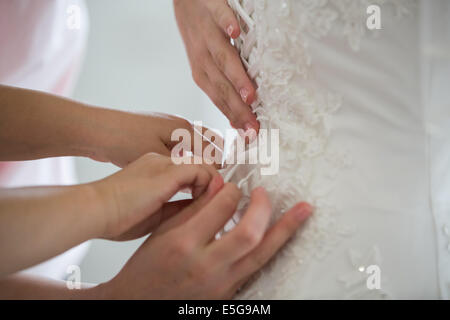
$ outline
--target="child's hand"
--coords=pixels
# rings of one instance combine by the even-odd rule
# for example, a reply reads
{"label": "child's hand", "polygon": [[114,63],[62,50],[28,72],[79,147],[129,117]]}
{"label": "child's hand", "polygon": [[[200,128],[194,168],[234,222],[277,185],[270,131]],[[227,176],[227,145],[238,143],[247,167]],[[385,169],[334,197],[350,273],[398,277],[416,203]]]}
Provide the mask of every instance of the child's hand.
{"label": "child's hand", "polygon": [[[117,111],[98,109],[98,127],[90,142],[90,148],[89,157],[97,161],[110,162],[120,167],[124,167],[138,158],[147,153],[157,153],[166,156],[171,156],[172,147],[173,149],[180,141],[172,141],[172,133],[177,129],[185,129],[190,133],[191,139],[191,151],[195,152],[194,143],[196,136],[201,143],[201,147],[197,151],[203,151],[207,146],[211,145],[207,140],[202,138],[199,133],[194,131],[194,126],[188,121],[180,117],[164,114],[157,113],[147,114],[139,114]],[[213,155],[215,159],[222,159],[222,150],[215,147],[223,148],[223,142],[222,138],[219,134],[211,132],[215,139],[213,146],[214,150]],[[203,134],[210,129],[204,128],[197,128]],[[205,158],[211,159],[209,152],[204,154]],[[216,166],[220,167],[220,161],[215,161]],[[200,158],[203,154],[194,154]]]}
{"label": "child's hand", "polygon": [[206,165],[175,165],[170,158],[156,154],[146,154],[119,172],[100,181],[92,183],[102,205],[101,215],[104,227],[104,231],[101,237],[113,240],[129,240],[143,236],[151,232],[163,221],[175,214],[189,204],[190,200],[179,201],[167,203],[177,192],[184,188],[191,188],[194,199],[205,192],[212,179],[223,181],[213,166]]}

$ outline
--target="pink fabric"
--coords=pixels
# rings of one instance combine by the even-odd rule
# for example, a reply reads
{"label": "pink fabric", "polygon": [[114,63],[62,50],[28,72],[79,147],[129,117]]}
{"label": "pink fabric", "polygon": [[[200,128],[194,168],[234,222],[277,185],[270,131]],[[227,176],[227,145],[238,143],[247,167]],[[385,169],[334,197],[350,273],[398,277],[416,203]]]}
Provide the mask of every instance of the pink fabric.
{"label": "pink fabric", "polygon": [[[88,28],[87,12],[83,0],[0,0],[0,84],[48,92],[66,96],[70,95],[77,77],[78,70],[82,60]],[[0,162],[0,188],[46,185],[64,185],[76,183],[73,159],[65,156],[65,158],[52,158],[29,161],[15,162]],[[79,264],[88,247],[87,242],[60,255],[27,270],[25,272],[53,278],[61,279],[67,276],[66,270],[68,265]],[[70,12],[69,8],[74,6],[80,9],[81,24],[79,29],[69,28],[67,23]]]}
{"label": "pink fabric", "polygon": [[6,175],[7,170],[10,170],[14,165],[13,163],[9,162],[0,162],[0,179],[1,181],[1,177]]}
{"label": "pink fabric", "polygon": [[[72,5],[77,5],[84,10],[84,3],[78,0],[70,1],[42,0],[38,1],[26,0],[6,0],[0,2],[0,83],[8,85],[43,91],[65,96],[69,95],[72,90],[77,75],[84,50],[85,38],[87,31],[87,19],[80,30],[71,30],[66,26],[67,8]],[[15,170],[20,170],[21,162],[0,162],[0,186],[5,185]]]}
{"label": "pink fabric", "polygon": [[28,56],[33,52],[32,48],[35,43],[34,32],[29,31],[33,29],[39,29],[39,22],[45,15],[46,6],[44,1],[35,1],[27,3],[19,1],[6,0],[0,2],[0,49],[0,55],[3,57],[0,60],[0,79],[4,79],[9,75],[15,72],[22,67],[25,61],[34,58]]}

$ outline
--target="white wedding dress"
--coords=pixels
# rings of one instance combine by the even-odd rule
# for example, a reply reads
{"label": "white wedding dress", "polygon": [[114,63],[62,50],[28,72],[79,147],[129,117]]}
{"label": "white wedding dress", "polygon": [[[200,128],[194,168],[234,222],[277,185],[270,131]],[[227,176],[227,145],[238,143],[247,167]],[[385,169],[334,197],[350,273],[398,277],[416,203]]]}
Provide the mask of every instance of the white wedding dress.
{"label": "white wedding dress", "polygon": [[[277,217],[297,202],[307,200],[316,207],[314,215],[281,252],[239,292],[237,299],[307,299],[450,298],[450,1],[382,0],[228,0],[240,20],[243,33],[235,43],[250,74],[258,85],[258,100],[253,106],[263,129],[280,129],[280,169],[277,175],[261,176],[258,165],[232,165],[225,169],[225,180],[238,183],[246,196],[255,186],[264,186],[269,192]],[[369,30],[366,25],[368,6],[374,4],[381,8],[381,30]],[[382,284],[374,288],[367,284],[377,276]],[[379,272],[365,272],[376,266]]]}

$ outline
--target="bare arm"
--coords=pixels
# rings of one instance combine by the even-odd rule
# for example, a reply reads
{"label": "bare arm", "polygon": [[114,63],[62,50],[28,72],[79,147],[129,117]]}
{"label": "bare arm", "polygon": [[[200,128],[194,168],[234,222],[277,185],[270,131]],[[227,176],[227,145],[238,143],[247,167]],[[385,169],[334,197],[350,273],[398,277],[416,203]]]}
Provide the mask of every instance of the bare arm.
{"label": "bare arm", "polygon": [[15,160],[30,160],[48,157],[65,156],[90,156],[94,151],[95,140],[91,140],[96,136],[92,133],[98,122],[98,117],[102,116],[106,117],[108,111],[104,109],[91,108],[77,102],[41,92],[0,85],[0,161]]}
{"label": "bare arm", "polygon": [[213,166],[203,165],[175,165],[170,158],[155,154],[146,154],[117,173],[102,180],[87,184],[71,186],[40,187],[0,189],[0,261],[0,278],[41,262],[89,239],[100,238],[115,240],[127,240],[134,239],[147,235],[160,223],[189,203],[184,201],[168,202],[178,191],[186,187],[192,188],[194,196],[204,192],[213,176],[220,176]]}
{"label": "bare arm", "polygon": [[[173,165],[170,159],[149,153],[123,170],[99,183],[97,187],[102,193],[116,196],[105,196],[112,214],[108,214],[103,234],[115,239],[123,235],[129,240],[130,232],[138,236],[149,232],[134,226],[145,225],[147,230],[154,230],[157,224],[152,223],[153,218],[159,214],[156,220],[160,225],[136,252],[117,276],[108,282],[89,289],[69,290],[64,287],[64,283],[26,277],[18,274],[5,276],[0,279],[0,298],[6,298],[74,299],[81,298],[117,298],[124,299],[141,298],[174,299],[213,298],[217,299],[231,298],[239,287],[255,272],[268,262],[312,212],[312,208],[306,203],[300,203],[284,214],[282,218],[266,232],[272,212],[268,194],[260,187],[253,191],[250,204],[244,217],[236,227],[219,240],[215,240],[215,235],[232,216],[241,198],[241,193],[235,185],[224,183],[222,178],[210,167]],[[179,203],[166,203],[175,192],[187,185],[192,187],[198,196],[194,201]],[[77,235],[66,229],[66,235],[47,227],[48,233],[64,237]],[[74,222],[73,229],[88,233],[83,228],[88,226]],[[36,228],[27,227],[29,232],[35,232]],[[28,212],[34,203],[28,203]],[[43,233],[41,237],[50,241]],[[3,257],[9,263],[8,255]],[[61,239],[52,239],[57,243]]]}
{"label": "bare arm", "polygon": [[0,266],[0,277],[36,264],[57,255],[78,244],[102,234],[103,226],[100,214],[101,207],[94,190],[90,185],[81,185],[77,186],[57,187],[41,187],[10,189],[0,189],[0,255],[2,262]]}
{"label": "bare arm", "polygon": [[66,285],[65,281],[61,281],[28,275],[18,273],[18,274],[11,275],[0,280],[0,300],[11,299],[87,299],[102,298],[95,286],[84,284],[82,284],[81,289],[69,289]]}
{"label": "bare arm", "polygon": [[[82,156],[89,157],[95,160],[110,162],[123,167],[147,153],[153,152],[168,156],[176,143],[171,138],[173,131],[182,128],[188,130],[194,136],[193,126],[186,120],[176,116],[161,114],[139,114],[91,106],[75,101],[42,92],[0,85],[0,161],[30,160],[49,157],[66,156]],[[215,141],[216,145],[221,145],[220,141]],[[204,142],[203,148],[207,147],[208,143]]]}

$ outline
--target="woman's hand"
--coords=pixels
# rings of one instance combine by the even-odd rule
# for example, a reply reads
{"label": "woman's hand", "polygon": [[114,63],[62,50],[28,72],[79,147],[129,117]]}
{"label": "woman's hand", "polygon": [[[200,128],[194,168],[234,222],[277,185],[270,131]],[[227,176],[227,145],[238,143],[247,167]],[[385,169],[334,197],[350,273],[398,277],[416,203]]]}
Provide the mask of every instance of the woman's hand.
{"label": "woman's hand", "polygon": [[311,213],[311,207],[305,203],[300,203],[290,210],[273,226],[266,232],[272,212],[268,196],[262,188],[254,190],[249,207],[240,223],[231,231],[218,240],[215,240],[215,235],[233,215],[241,196],[239,189],[233,184],[224,184],[220,177],[215,177],[206,192],[176,215],[165,222],[148,238],[132,257],[117,276],[110,281],[93,289],[95,296],[108,299],[224,299],[231,298],[250,276],[262,267],[287,241]]}
{"label": "woman's hand", "polygon": [[230,38],[237,38],[240,33],[240,28],[237,20],[232,10],[227,4],[226,0],[174,0],[174,8],[177,21],[187,52],[195,82],[210,98],[214,103],[225,115],[230,121],[231,125],[237,129],[247,130],[253,129],[258,133],[259,125],[249,105],[255,100],[256,93],[253,83],[249,78],[242,64],[238,53],[230,42]]}
{"label": "woman's hand", "polygon": [[138,238],[150,233],[164,221],[174,215],[192,202],[192,200],[187,200],[168,202],[179,190],[190,188],[194,199],[203,194],[214,177],[222,179],[214,167],[204,164],[200,165],[188,164],[175,165],[171,158],[152,153],[143,156],[117,173],[100,181],[91,184],[98,195],[103,208],[102,213],[104,224],[104,230],[100,237],[112,240],[128,240]]}

